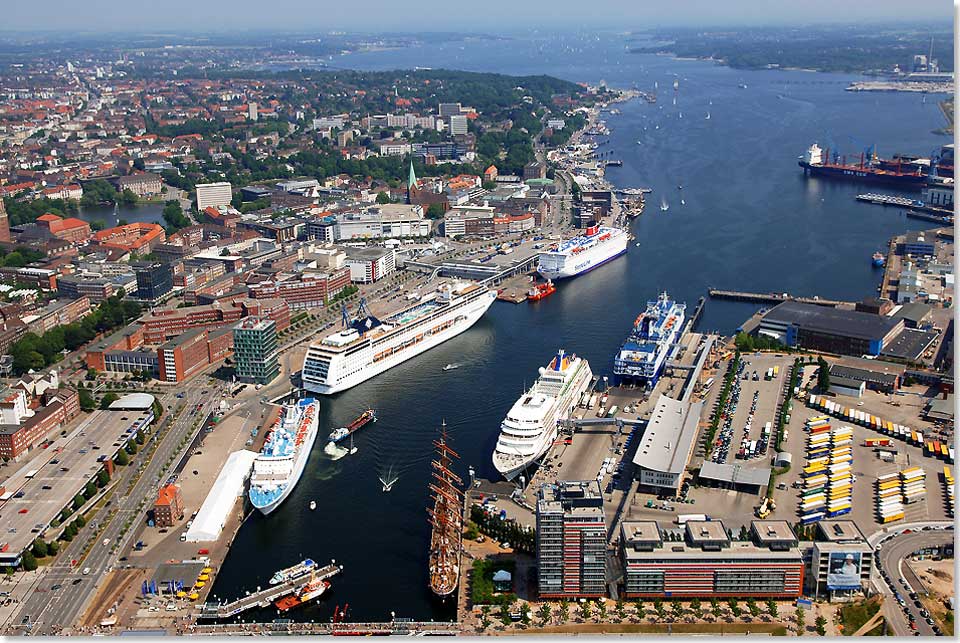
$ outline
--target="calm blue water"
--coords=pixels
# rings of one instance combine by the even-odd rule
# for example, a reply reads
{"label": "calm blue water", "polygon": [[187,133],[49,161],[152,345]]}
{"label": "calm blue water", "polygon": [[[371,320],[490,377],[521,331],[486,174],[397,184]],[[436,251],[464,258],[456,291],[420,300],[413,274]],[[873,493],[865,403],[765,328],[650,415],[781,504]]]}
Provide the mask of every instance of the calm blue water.
{"label": "calm blue water", "polygon": [[82,207],[77,216],[85,221],[90,222],[101,219],[109,227],[116,226],[121,218],[128,223],[142,222],[151,223],[163,223],[162,212],[164,206],[160,204],[141,204],[143,205],[108,207]]}
{"label": "calm blue water", "polygon": [[[377,408],[380,421],[358,434],[356,455],[331,463],[317,446],[303,479],[285,505],[268,519],[255,514],[239,532],[213,591],[231,598],[264,582],[274,570],[309,555],[319,560],[334,558],[346,568],[323,601],[289,615],[304,620],[328,620],[336,604],[350,603],[350,620],[387,619],[391,613],[421,619],[451,618],[452,611],[434,605],[427,589],[426,561],[429,532],[425,514],[432,438],[445,417],[461,458],[461,473],[472,464],[481,477],[494,474],[489,461],[503,414],[559,346],[586,356],[596,371],[609,373],[612,357],[639,310],[663,288],[692,306],[709,286],[855,299],[874,294],[881,274],[871,268],[870,255],[896,233],[929,226],[880,207],[856,203],[853,197],[867,187],[805,179],[795,161],[812,141],[853,154],[874,143],[886,156],[898,151],[927,154],[949,140],[930,133],[944,124],[934,101],[906,95],[843,92],[851,76],[774,71],[744,72],[701,62],[627,53],[618,36],[595,38],[551,37],[496,43],[451,44],[345,56],[334,61],[338,66],[365,69],[440,67],[519,74],[549,74],[573,80],[650,90],[659,82],[659,104],[635,102],[619,106],[623,114],[606,118],[613,130],[608,148],[625,163],[608,174],[617,185],[653,187],[647,212],[633,223],[640,247],[630,246],[627,256],[561,286],[557,294],[537,304],[514,305],[498,302],[471,331],[346,393],[324,401],[321,418],[323,428],[347,423],[369,404]],[[755,310],[736,303],[708,302],[701,327],[731,332]],[[383,494],[377,476],[392,466],[401,476],[391,494]],[[445,373],[440,370],[448,362],[463,362],[463,368]],[[662,195],[672,207],[664,214],[656,207]],[[274,610],[246,617],[274,618]],[[681,80],[674,107],[673,79]],[[311,498],[319,503],[316,512],[306,510]]]}

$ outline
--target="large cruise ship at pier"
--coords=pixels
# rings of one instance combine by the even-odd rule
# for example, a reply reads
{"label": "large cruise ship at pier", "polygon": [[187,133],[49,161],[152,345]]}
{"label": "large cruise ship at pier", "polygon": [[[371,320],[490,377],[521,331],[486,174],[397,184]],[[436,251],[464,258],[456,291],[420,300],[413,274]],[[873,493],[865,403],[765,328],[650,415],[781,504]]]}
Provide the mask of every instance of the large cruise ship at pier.
{"label": "large cruise ship at pier", "polygon": [[346,390],[462,333],[478,321],[496,298],[496,292],[478,283],[468,282],[443,283],[435,292],[425,296],[416,303],[393,313],[381,320],[370,315],[354,320],[348,328],[330,335],[310,345],[304,359],[302,374],[303,387],[308,391],[327,395]]}
{"label": "large cruise ship at pier", "polygon": [[583,393],[589,388],[593,375],[587,360],[573,355],[567,355],[561,349],[546,368],[540,368],[540,376],[533,386],[516,401],[502,422],[499,438],[493,455],[493,465],[507,480],[511,480],[543,455],[558,435],[558,422],[567,419]]}
{"label": "large cruise ship at pier", "polygon": [[314,398],[305,398],[284,406],[281,415],[269,431],[262,450],[255,460],[250,480],[249,496],[251,503],[265,515],[270,514],[286,499],[297,483],[302,474],[317,435],[319,408],[319,401]]}
{"label": "large cruise ship at pier", "polygon": [[638,316],[630,333],[620,349],[614,361],[614,372],[618,379],[640,382],[653,386],[660,375],[667,357],[678,338],[684,322],[686,305],[672,301],[664,291],[657,300],[648,302],[646,310]]}
{"label": "large cruise ship at pier", "polygon": [[559,243],[540,255],[537,270],[544,278],[555,280],[576,276],[586,272],[626,252],[629,237],[626,231],[619,228],[603,226],[592,226],[586,229],[585,234]]}

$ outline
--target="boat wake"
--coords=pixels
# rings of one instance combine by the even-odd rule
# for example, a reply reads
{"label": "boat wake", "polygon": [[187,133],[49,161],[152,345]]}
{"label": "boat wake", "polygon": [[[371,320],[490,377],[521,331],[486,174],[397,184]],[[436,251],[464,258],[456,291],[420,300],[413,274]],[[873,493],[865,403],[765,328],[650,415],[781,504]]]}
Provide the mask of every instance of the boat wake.
{"label": "boat wake", "polygon": [[346,455],[350,453],[350,449],[345,447],[338,447],[334,442],[328,442],[322,451],[332,460],[338,460]]}

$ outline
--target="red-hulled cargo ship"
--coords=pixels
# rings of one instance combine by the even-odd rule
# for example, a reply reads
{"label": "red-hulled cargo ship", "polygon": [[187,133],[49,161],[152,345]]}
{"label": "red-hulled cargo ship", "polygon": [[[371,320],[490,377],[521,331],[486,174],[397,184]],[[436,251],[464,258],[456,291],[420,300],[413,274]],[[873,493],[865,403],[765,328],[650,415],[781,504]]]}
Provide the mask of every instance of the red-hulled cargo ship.
{"label": "red-hulled cargo ship", "polygon": [[538,301],[556,292],[556,288],[550,279],[547,282],[536,284],[528,291],[527,298],[532,301]]}
{"label": "red-hulled cargo ship", "polygon": [[839,161],[830,161],[829,152],[814,143],[800,159],[799,164],[808,175],[820,177],[888,184],[906,190],[921,190],[926,185],[930,166],[902,158],[891,160],[883,160],[875,158],[868,159],[862,154],[859,163],[847,163],[845,157]]}

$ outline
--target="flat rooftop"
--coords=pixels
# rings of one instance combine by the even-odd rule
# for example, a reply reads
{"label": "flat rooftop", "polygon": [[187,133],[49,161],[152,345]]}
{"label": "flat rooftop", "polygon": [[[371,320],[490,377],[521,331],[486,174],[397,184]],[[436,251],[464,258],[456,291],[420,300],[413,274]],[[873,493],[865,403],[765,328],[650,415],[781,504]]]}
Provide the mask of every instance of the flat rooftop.
{"label": "flat rooftop", "polygon": [[840,520],[836,521],[821,521],[818,525],[818,530],[821,540],[832,542],[840,542],[861,541],[865,542],[865,537],[853,521],[845,520]]}
{"label": "flat rooftop", "polygon": [[628,544],[632,542],[661,542],[662,538],[657,521],[623,521],[621,525],[621,532],[624,542]]}
{"label": "flat rooftop", "polygon": [[933,331],[924,331],[905,327],[895,338],[883,346],[881,355],[912,361],[920,361],[924,353],[939,335]]}
{"label": "flat rooftop", "polygon": [[729,540],[729,536],[721,520],[713,521],[688,521],[686,524],[686,534],[689,541],[694,545],[708,543],[715,543],[720,542],[725,543]]}
{"label": "flat rooftop", "polygon": [[561,481],[551,484],[544,484],[540,489],[537,509],[537,513],[566,513],[587,514],[603,516],[603,500],[599,482],[595,480],[587,480],[585,481]]}
{"label": "flat rooftop", "polygon": [[756,520],[751,522],[751,528],[756,539],[762,544],[768,545],[788,541],[796,544],[797,538],[787,521],[779,520]]}
{"label": "flat rooftop", "polygon": [[770,310],[764,317],[764,321],[796,326],[806,330],[870,340],[884,338],[900,321],[891,318],[864,312],[829,307],[792,301],[787,301],[779,304]]}
{"label": "flat rooftop", "polygon": [[[99,458],[112,458],[136,433],[136,429],[146,424],[150,412],[149,408],[144,411],[101,410],[90,414],[64,438],[59,438],[47,449],[37,448],[3,484],[9,492],[24,495],[0,502],[0,514],[3,520],[0,542],[8,545],[7,551],[0,553],[0,562],[13,560],[49,527],[51,522],[72,499],[103,466]],[[32,471],[37,471],[31,479],[25,477]]]}
{"label": "flat rooftop", "polygon": [[716,463],[705,459],[698,476],[702,479],[712,480],[731,484],[762,487],[769,484],[770,468],[762,466],[750,467],[737,464],[723,463]]}

